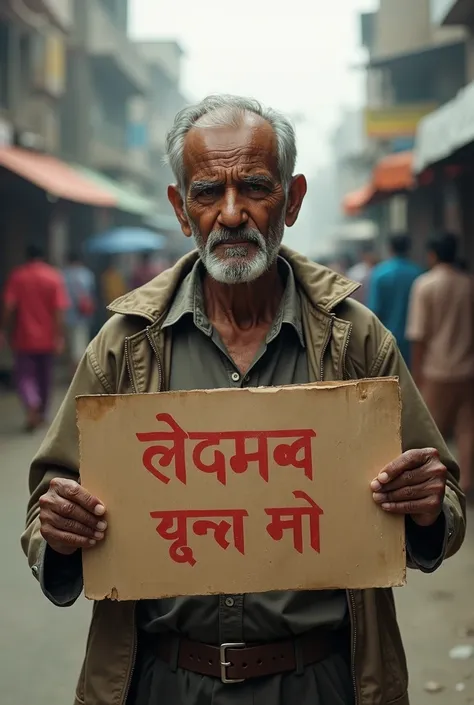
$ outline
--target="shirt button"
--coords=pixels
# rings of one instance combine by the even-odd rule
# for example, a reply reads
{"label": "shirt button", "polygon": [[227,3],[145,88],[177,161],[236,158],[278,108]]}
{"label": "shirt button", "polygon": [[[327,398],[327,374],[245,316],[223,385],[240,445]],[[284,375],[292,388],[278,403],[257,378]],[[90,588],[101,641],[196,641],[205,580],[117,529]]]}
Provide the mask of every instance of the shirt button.
{"label": "shirt button", "polygon": [[234,382],[238,382],[240,380],[240,376],[237,372],[233,372],[231,376],[231,377]]}
{"label": "shirt button", "polygon": [[225,599],[225,605],[230,608],[234,606],[235,602],[233,598],[229,597]]}

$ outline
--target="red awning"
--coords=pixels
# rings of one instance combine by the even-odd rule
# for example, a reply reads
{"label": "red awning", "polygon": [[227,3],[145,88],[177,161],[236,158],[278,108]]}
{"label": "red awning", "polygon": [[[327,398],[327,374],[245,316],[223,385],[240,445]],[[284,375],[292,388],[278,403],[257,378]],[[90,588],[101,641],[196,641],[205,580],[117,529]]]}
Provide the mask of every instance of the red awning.
{"label": "red awning", "polygon": [[359,190],[347,194],[343,199],[342,206],[344,213],[348,216],[357,216],[369,205],[389,197],[393,194],[410,190],[415,186],[415,179],[413,173],[413,153],[409,151],[390,155],[381,159],[374,168],[371,181]]}
{"label": "red awning", "polygon": [[17,147],[0,148],[0,165],[13,172],[58,198],[88,205],[102,207],[114,207],[117,203],[117,198],[105,189],[98,186],[81,175],[76,171],[63,162],[51,156],[33,152]]}
{"label": "red awning", "polygon": [[415,182],[413,171],[413,152],[408,151],[390,155],[380,160],[375,167],[373,172],[372,183],[375,190],[385,192],[393,192],[409,190],[414,186]]}
{"label": "red awning", "polygon": [[349,193],[343,198],[343,207],[344,213],[348,216],[357,216],[368,206],[375,196],[375,192],[372,184],[368,184],[357,190]]}

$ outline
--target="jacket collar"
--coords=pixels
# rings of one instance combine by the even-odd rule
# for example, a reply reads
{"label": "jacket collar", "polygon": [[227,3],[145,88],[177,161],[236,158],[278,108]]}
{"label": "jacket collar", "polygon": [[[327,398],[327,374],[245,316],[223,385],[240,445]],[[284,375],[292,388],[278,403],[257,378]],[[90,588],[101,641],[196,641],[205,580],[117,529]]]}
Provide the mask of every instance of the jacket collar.
{"label": "jacket collar", "polygon": [[[198,251],[193,251],[182,258],[173,266],[145,285],[117,299],[107,307],[112,313],[141,317],[152,323],[161,319],[168,310],[182,280],[189,274],[198,258]],[[302,255],[282,245],[280,251],[281,255],[288,261],[292,268],[297,283],[304,291],[312,305],[330,316],[335,307],[354,292],[360,285],[353,282],[341,275],[321,265],[314,263]]]}

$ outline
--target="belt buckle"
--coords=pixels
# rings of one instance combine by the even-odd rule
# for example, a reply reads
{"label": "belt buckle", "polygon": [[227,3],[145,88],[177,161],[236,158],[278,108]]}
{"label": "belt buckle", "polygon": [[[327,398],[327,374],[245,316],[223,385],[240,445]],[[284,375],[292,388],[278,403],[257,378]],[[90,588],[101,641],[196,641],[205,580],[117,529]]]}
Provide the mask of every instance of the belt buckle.
{"label": "belt buckle", "polygon": [[231,648],[236,649],[242,648],[246,648],[246,643],[225,643],[220,645],[220,662],[221,682],[225,684],[229,684],[242,683],[246,679],[231,679],[227,678],[227,668],[233,664],[227,661],[227,650]]}

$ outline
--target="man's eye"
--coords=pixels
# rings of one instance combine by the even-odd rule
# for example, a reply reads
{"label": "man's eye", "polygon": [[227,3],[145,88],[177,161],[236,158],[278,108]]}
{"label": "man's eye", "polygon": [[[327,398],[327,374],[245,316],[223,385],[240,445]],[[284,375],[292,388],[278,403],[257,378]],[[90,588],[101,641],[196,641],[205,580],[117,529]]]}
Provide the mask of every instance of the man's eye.
{"label": "man's eye", "polygon": [[247,188],[253,193],[268,193],[268,188],[261,184],[256,183],[250,184],[248,184]]}
{"label": "man's eye", "polygon": [[215,188],[213,187],[208,187],[199,191],[198,196],[201,197],[208,197],[213,196],[215,192]]}

